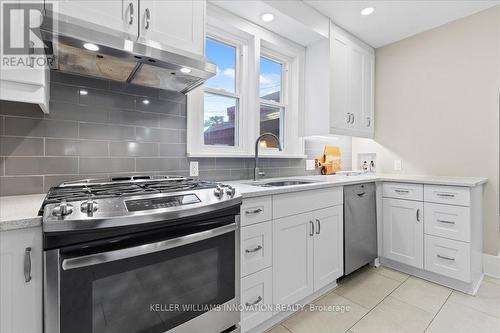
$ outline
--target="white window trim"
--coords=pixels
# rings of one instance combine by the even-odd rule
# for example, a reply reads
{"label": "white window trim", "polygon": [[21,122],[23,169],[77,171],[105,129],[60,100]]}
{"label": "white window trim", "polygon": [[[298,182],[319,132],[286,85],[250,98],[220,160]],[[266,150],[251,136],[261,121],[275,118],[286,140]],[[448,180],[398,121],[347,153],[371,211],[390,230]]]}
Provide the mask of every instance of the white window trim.
{"label": "white window trim", "polygon": [[[304,83],[305,47],[304,47],[224,10],[207,2],[207,37],[231,44],[240,43],[242,50],[241,63],[239,71],[241,81],[239,118],[239,143],[238,147],[220,146],[203,146],[203,97],[204,87],[198,88],[188,94],[187,154],[191,157],[252,157],[254,153],[254,146],[256,138],[260,135],[260,105],[259,64],[261,55],[286,65],[286,72],[287,78],[282,79],[282,87],[285,109],[283,133],[284,140],[283,150],[273,149],[261,149],[258,155],[274,158],[305,158],[302,134],[304,102]],[[265,104],[272,105],[273,102],[264,100]]]}

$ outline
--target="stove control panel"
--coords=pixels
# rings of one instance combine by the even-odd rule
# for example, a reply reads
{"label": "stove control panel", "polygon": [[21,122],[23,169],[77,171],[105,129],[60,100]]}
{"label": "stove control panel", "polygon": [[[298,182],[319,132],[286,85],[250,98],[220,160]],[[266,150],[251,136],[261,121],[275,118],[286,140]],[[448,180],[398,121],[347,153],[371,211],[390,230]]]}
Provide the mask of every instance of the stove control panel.
{"label": "stove control panel", "polygon": [[160,197],[143,199],[131,200],[125,201],[126,206],[128,211],[131,212],[158,209],[167,208],[185,205],[202,202],[195,194],[187,194],[185,195],[181,195]]}

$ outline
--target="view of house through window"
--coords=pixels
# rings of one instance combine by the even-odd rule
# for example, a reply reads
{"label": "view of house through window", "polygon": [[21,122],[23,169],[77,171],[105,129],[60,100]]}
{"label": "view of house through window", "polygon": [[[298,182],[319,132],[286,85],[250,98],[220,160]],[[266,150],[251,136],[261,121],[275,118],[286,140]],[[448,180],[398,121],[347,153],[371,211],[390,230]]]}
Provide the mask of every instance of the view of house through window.
{"label": "view of house through window", "polygon": [[[270,132],[277,136],[283,144],[283,133],[282,129],[284,108],[282,94],[282,64],[262,56],[260,59],[260,75],[259,80],[260,102],[260,133]],[[275,140],[268,138],[264,138],[262,142],[263,146],[270,148],[278,148]]]}
{"label": "view of house through window", "polygon": [[236,146],[238,143],[236,132],[237,132],[239,105],[239,99],[236,93],[236,60],[237,48],[207,37],[206,42],[206,55],[209,60],[217,65],[217,74],[205,83],[204,106],[204,145]]}

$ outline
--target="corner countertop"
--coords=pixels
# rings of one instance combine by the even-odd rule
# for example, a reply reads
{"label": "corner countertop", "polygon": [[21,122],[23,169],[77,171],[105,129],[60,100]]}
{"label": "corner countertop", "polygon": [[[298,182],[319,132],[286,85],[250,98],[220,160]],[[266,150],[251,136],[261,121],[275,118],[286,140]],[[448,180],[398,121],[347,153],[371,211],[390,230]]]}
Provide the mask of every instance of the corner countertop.
{"label": "corner countertop", "polygon": [[25,228],[36,227],[41,225],[42,219],[38,214],[40,208],[45,197],[45,194],[35,194],[31,195],[9,196],[0,197],[0,231]]}
{"label": "corner countertop", "polygon": [[230,185],[236,188],[238,193],[242,194],[243,198],[247,198],[284,193],[293,192],[337,186],[356,184],[368,182],[379,182],[386,181],[440,185],[451,186],[474,187],[487,183],[487,178],[473,177],[451,177],[411,175],[377,174],[363,174],[354,176],[336,175],[319,175],[307,176],[285,177],[264,179],[259,182],[288,179],[300,179],[314,181],[314,183],[293,186],[273,187],[266,187],[256,186],[252,180],[227,182]]}
{"label": "corner countertop", "polygon": [[[324,176],[320,175],[272,178],[264,179],[263,181],[290,179],[301,179],[315,181],[314,183],[293,186],[275,187],[263,187],[252,185],[253,181],[248,180],[224,182],[235,187],[238,193],[242,194],[243,198],[248,198],[283,193],[293,192],[362,183],[366,182],[387,181],[442,185],[453,186],[473,187],[487,183],[487,178],[467,177],[450,177],[399,175],[371,174],[364,174],[355,176],[335,175],[330,175]],[[0,197],[0,231],[25,228],[41,226],[42,218],[37,214],[45,197],[45,194],[35,194],[31,195],[9,196]]]}

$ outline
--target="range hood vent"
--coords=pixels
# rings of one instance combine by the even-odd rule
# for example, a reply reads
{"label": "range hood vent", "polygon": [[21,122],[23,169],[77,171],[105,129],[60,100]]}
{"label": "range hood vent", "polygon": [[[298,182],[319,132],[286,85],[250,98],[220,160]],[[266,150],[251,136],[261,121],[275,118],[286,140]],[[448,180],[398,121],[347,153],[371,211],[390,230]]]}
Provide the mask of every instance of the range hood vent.
{"label": "range hood vent", "polygon": [[[54,53],[54,60],[52,64],[52,69],[70,73],[168,90],[186,93],[202,84],[208,79],[216,74],[216,66],[201,56],[193,54],[142,38],[135,40],[133,36],[104,27],[96,25],[63,15],[47,12],[51,19],[45,20],[40,28],[42,37],[44,41]],[[93,46],[95,51],[85,48],[85,44]]]}

